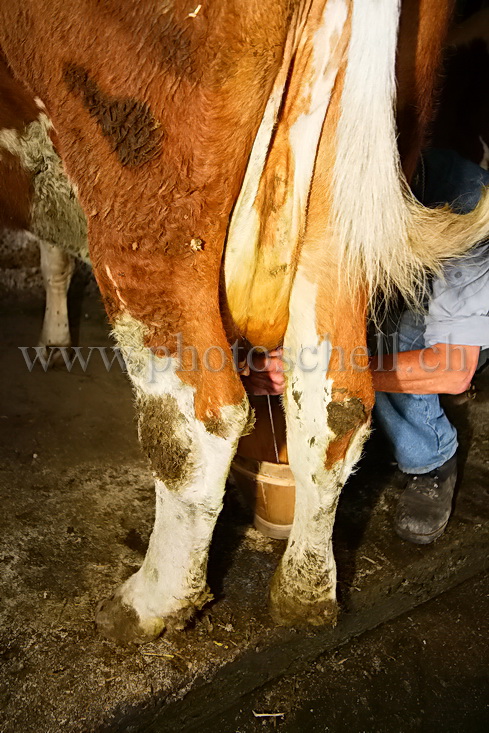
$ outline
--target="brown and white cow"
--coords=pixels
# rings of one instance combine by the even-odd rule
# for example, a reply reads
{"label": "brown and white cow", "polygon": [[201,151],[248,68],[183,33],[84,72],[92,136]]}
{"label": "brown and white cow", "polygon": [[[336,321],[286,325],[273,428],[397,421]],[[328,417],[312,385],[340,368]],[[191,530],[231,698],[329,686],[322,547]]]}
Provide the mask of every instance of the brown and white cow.
{"label": "brown and white cow", "polygon": [[88,261],[86,220],[72,186],[67,178],[55,147],[56,137],[41,100],[35,98],[17,81],[13,80],[4,60],[0,56],[0,226],[15,230],[28,230],[37,236],[40,244],[41,266],[46,292],[46,306],[40,341],[41,346],[70,346],[67,301],[67,293],[74,267],[73,255]]}
{"label": "brown and white cow", "polygon": [[[462,217],[445,210],[426,210],[413,199],[401,171],[394,118],[396,48],[400,9],[396,0],[208,0],[196,6],[187,0],[85,0],[26,0],[20,5],[0,0],[0,43],[11,70],[45,106],[57,134],[60,153],[87,217],[91,261],[136,393],[140,441],[150,460],[156,485],[156,523],[143,566],[98,609],[97,622],[104,635],[123,641],[148,640],[170,625],[179,628],[211,597],[205,581],[208,549],[237,440],[250,425],[249,406],[228,345],[236,338],[271,348],[283,343],[294,357],[285,395],[289,458],[296,482],[296,512],[290,539],[272,583],[270,608],[277,623],[324,623],[336,619],[336,571],[330,538],[340,489],[358,459],[368,430],[373,397],[365,347],[366,312],[372,291],[397,286],[407,295],[442,258],[458,254],[489,231],[489,203],[487,196],[474,213]],[[411,171],[422,136],[450,3],[411,0],[405,4],[399,62],[400,118],[409,120],[409,134],[403,138],[405,170]],[[0,137],[3,150],[20,149],[39,121]],[[323,368],[310,369],[309,357],[325,354]],[[178,338],[189,348],[177,359]],[[49,122],[42,116],[45,140]]]}

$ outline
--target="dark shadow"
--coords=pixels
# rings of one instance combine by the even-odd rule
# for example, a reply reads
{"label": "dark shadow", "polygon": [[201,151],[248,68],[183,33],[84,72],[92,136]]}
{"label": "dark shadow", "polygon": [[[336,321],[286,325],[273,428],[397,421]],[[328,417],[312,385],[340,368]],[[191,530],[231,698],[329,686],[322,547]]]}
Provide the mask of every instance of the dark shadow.
{"label": "dark shadow", "polygon": [[379,428],[374,431],[365,446],[364,453],[357,472],[350,477],[345,486],[340,497],[333,534],[333,542],[338,574],[338,600],[342,609],[348,610],[352,593],[354,589],[354,580],[357,570],[358,554],[377,504],[387,487],[402,480],[400,473],[392,464],[392,459],[386,447],[386,440]]}
{"label": "dark shadow", "polygon": [[228,481],[224,499],[224,505],[216,524],[209,552],[208,573],[207,580],[216,602],[224,596],[224,581],[234,561],[235,556],[242,539],[244,531],[253,522],[253,514],[251,508],[247,507],[232,483]]}
{"label": "dark shadow", "polygon": [[79,345],[80,330],[80,326],[83,316],[83,304],[86,292],[90,287],[93,282],[93,275],[90,267],[82,262],[77,261],[68,293],[68,306],[69,322],[72,344],[75,346]]}
{"label": "dark shadow", "polygon": [[450,395],[442,395],[440,401],[442,406],[450,422],[457,428],[458,445],[458,476],[455,497],[459,487],[463,480],[470,447],[472,440],[474,431],[470,421],[468,400],[463,402]]}

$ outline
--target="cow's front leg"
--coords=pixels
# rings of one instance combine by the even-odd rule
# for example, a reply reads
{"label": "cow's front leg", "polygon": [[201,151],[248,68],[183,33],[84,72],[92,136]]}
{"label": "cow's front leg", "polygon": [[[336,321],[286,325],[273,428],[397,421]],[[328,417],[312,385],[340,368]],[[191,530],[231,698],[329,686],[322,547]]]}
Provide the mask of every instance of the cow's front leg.
{"label": "cow's front leg", "polygon": [[[365,350],[361,359],[353,349],[365,343],[365,311],[355,314],[349,306],[331,305],[327,320],[317,310],[318,287],[299,270],[292,294],[289,325],[285,341],[286,350],[294,365],[287,377],[285,398],[288,454],[296,485],[295,516],[287,547],[272,581],[270,601],[272,615],[276,623],[290,625],[335,623],[337,613],[336,592],[336,569],[332,545],[332,533],[338,499],[343,485],[359,457],[368,429],[372,397]],[[318,330],[322,319],[329,334]]]}
{"label": "cow's front leg", "polygon": [[74,269],[74,258],[58,247],[47,242],[40,241],[41,268],[46,294],[45,314],[39,342],[40,346],[47,348],[51,346],[65,347],[71,344],[68,314],[67,297],[69,287]]}
{"label": "cow's front leg", "polygon": [[155,522],[147,553],[141,568],[123,584],[111,598],[100,605],[97,614],[97,626],[103,634],[122,643],[146,641],[157,636],[166,628],[183,628],[187,620],[211,598],[206,579],[208,551],[215,523],[221,508],[225,483],[238,440],[247,424],[249,407],[238,378],[230,366],[231,352],[225,344],[219,350],[212,346],[212,354],[228,361],[225,368],[213,367],[201,350],[195,352],[195,362],[188,373],[178,370],[178,360],[143,346],[145,328],[129,316],[123,316],[116,322],[115,331],[124,354],[136,394],[140,442],[150,461],[155,480],[156,496]]}

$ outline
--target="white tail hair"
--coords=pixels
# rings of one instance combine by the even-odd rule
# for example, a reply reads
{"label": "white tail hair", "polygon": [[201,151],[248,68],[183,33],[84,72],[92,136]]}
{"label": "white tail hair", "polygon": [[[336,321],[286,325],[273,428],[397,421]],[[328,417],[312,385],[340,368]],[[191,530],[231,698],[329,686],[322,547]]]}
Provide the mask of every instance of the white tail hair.
{"label": "white tail hair", "polygon": [[420,287],[424,286],[427,274],[439,272],[444,259],[461,255],[489,234],[489,190],[485,191],[478,206],[469,214],[457,215],[448,208],[428,209],[421,205],[410,192],[401,168],[397,144],[394,108],[396,96],[395,61],[400,7],[396,0],[354,0],[351,37],[338,126],[333,185],[334,226],[346,271],[353,280],[367,284],[370,294],[381,292],[387,296],[397,287],[410,302],[415,301]]}

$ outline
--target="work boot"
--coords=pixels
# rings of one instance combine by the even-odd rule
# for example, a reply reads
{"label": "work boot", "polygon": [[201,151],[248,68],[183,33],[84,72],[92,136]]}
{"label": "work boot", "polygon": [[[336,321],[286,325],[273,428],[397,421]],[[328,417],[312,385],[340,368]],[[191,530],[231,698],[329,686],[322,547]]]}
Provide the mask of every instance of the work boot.
{"label": "work boot", "polygon": [[440,467],[426,474],[412,475],[399,499],[395,517],[395,530],[402,539],[418,544],[429,544],[438,538],[444,531],[450,516],[455,485],[457,477],[457,459],[456,454]]}

